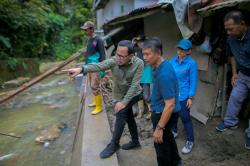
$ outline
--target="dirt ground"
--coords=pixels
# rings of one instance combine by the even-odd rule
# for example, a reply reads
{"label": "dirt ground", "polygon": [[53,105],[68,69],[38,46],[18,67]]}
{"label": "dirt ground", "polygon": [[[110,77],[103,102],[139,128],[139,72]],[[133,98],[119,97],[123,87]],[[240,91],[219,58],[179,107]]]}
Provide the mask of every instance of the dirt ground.
{"label": "dirt ground", "polygon": [[[245,128],[247,128],[247,120],[242,120],[238,129],[228,130],[222,133],[216,131],[215,129],[216,125],[220,122],[220,118],[214,118],[210,119],[206,125],[204,125],[192,118],[193,122],[195,135],[195,145],[193,150],[190,154],[186,155],[181,154],[181,150],[185,142],[185,132],[181,121],[179,121],[178,128],[179,129],[178,134],[179,134],[176,140],[180,155],[182,159],[185,166],[250,166],[250,150],[245,150],[245,138],[246,140]],[[157,162],[153,145],[152,132],[152,128],[151,121],[143,117],[142,119],[136,119],[140,135],[140,139],[142,147],[140,149],[130,150],[128,151],[120,149],[117,154],[120,166],[157,166]],[[121,140],[121,144],[126,143],[130,140],[130,136],[127,127],[126,127]],[[110,112],[109,110],[108,115],[111,127],[113,129],[114,120],[114,116],[111,110]]]}

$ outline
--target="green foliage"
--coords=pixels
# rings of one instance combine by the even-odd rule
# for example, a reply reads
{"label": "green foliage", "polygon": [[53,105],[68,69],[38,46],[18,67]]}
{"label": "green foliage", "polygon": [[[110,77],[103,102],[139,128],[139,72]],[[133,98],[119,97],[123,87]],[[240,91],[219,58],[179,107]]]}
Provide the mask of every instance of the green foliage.
{"label": "green foliage", "polygon": [[13,71],[15,70],[18,64],[18,60],[14,58],[9,59],[7,61],[7,65],[10,70]]}
{"label": "green foliage", "polygon": [[9,38],[4,37],[0,35],[0,41],[3,46],[4,47],[9,49],[10,47],[11,49],[11,46]]}
{"label": "green foliage", "polygon": [[83,33],[79,27],[87,20],[93,20],[93,15],[90,9],[91,8],[92,0],[84,1],[80,0],[7,0],[0,0],[0,60],[8,60],[8,65],[10,69],[14,69],[18,62],[14,58],[32,58],[37,57],[41,58],[52,57],[56,59],[64,59],[68,57],[73,53],[83,46],[83,42],[85,38]]}

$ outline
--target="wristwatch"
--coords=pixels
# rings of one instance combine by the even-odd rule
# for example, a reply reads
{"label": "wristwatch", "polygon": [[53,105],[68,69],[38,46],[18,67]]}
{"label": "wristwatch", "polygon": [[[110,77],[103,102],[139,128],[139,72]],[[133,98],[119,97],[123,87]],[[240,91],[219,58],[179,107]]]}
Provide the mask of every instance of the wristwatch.
{"label": "wristwatch", "polygon": [[160,130],[164,130],[166,128],[159,126],[161,125],[157,124],[156,129]]}

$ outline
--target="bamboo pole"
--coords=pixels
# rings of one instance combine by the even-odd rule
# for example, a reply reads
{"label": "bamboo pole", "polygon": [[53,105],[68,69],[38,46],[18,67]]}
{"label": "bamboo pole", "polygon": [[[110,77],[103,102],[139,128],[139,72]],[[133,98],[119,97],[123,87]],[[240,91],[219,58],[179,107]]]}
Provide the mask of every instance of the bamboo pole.
{"label": "bamboo pole", "polygon": [[0,135],[2,135],[16,138],[23,138],[21,136],[17,136],[13,135],[0,132]]}
{"label": "bamboo pole", "polygon": [[2,156],[0,156],[0,161],[4,161],[4,160],[12,158],[15,154],[14,153],[10,153],[10,154]]}
{"label": "bamboo pole", "polygon": [[[0,98],[0,104],[1,104],[6,101],[12,98],[23,91],[35,84],[42,80],[46,78],[60,69],[65,66],[69,63],[78,58],[86,51],[86,48],[83,48],[79,50],[69,58],[57,66],[49,70],[35,78],[28,82],[24,84],[19,88],[16,90],[10,92],[10,94],[4,97]],[[123,30],[124,30],[124,27],[122,26],[117,28],[116,28],[106,35],[102,37],[103,40],[107,40],[106,39],[111,37]]]}
{"label": "bamboo pole", "polygon": [[227,80],[227,73],[228,67],[226,63],[224,66],[223,84],[222,99],[222,108],[221,115],[221,119],[224,119],[225,111],[226,113],[227,104],[226,106],[227,102],[226,95],[227,83],[228,85]]}
{"label": "bamboo pole", "polygon": [[81,56],[86,50],[86,48],[82,48],[84,49],[81,49],[70,57],[63,62],[57,66],[54,67],[42,74],[36,77],[28,82],[24,84],[16,90],[15,90],[11,92],[5,96],[1,98],[0,99],[0,104],[1,104],[6,101],[12,98],[23,91],[35,84],[42,80],[46,78],[68,64]]}

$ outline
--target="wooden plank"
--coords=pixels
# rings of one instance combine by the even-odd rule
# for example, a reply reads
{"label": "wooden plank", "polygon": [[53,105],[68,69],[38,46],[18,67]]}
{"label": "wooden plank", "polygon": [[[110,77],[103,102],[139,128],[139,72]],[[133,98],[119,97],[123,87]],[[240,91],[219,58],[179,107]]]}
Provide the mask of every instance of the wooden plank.
{"label": "wooden plank", "polygon": [[228,66],[226,63],[224,66],[223,84],[222,99],[222,108],[221,115],[221,119],[224,119],[224,115],[226,111],[227,105],[226,93],[227,85],[227,76]]}
{"label": "wooden plank", "polygon": [[0,131],[0,135],[2,135],[16,138],[23,138],[20,136],[18,136],[5,133],[1,132]]}
{"label": "wooden plank", "polygon": [[211,111],[212,108],[213,110],[213,105],[215,93],[215,87],[213,84],[205,83],[199,80],[198,83],[197,92],[193,102],[193,104],[190,111],[191,111],[191,116],[192,114],[194,118],[203,123],[206,124],[207,119],[209,118],[208,116]]}
{"label": "wooden plank", "polygon": [[213,117],[217,108],[218,104],[218,102],[222,102],[221,103],[223,102],[219,100],[221,100],[221,94],[220,96],[222,85],[223,87],[223,82],[224,76],[223,78],[224,72],[224,66],[219,66],[218,68],[218,72],[215,84],[215,93],[213,107],[210,112],[209,115],[211,117]]}
{"label": "wooden plank", "polygon": [[208,119],[209,118],[200,113],[196,111],[191,111],[190,114],[191,116],[201,122],[201,123],[206,124]]}

